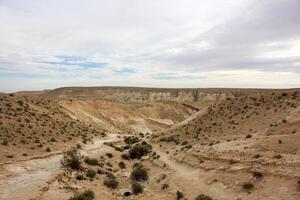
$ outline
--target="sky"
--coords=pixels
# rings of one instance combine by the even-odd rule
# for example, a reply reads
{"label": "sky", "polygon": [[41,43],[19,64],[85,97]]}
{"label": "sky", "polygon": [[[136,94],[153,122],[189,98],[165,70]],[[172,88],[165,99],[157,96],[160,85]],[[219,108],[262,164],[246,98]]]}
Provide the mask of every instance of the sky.
{"label": "sky", "polygon": [[300,87],[300,0],[294,0],[156,0],[32,0],[0,0],[0,92],[6,92],[51,89],[66,86],[126,86],[196,88],[214,87],[247,88],[291,88]]}

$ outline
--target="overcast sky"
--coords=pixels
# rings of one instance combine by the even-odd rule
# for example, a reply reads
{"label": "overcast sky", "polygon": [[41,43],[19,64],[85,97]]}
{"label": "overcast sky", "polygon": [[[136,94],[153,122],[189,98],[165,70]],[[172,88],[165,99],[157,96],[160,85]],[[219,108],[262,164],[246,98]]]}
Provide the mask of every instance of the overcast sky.
{"label": "overcast sky", "polygon": [[240,87],[283,88],[300,87],[300,0],[163,0],[43,0],[0,0],[0,91],[5,92],[24,90],[37,90],[48,89],[65,86],[97,86],[106,85],[160,87]]}

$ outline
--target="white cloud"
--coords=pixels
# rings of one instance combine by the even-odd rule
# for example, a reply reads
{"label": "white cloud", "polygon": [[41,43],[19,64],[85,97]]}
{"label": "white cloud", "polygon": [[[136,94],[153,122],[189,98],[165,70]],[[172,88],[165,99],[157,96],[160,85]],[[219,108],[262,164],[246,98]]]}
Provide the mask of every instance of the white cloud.
{"label": "white cloud", "polygon": [[[0,91],[28,90],[58,87],[68,85],[124,85],[178,87],[300,87],[299,45],[293,41],[299,41],[300,27],[299,0],[279,0],[254,1],[248,0],[208,0],[204,1],[192,0],[163,0],[159,1],[143,0],[134,0],[130,1],[118,0],[107,1],[103,0],[82,1],[78,0],[29,0],[25,1],[17,0],[1,0],[0,5],[0,82],[6,84],[1,84]],[[106,67],[99,69],[91,69],[76,65],[50,64],[48,63],[60,61],[59,56],[83,57],[86,62],[97,63],[107,63]],[[125,68],[131,68],[135,73],[120,73]],[[217,74],[229,73],[225,78]],[[278,81],[278,72],[282,78]],[[172,74],[167,76],[161,76],[165,74]]]}

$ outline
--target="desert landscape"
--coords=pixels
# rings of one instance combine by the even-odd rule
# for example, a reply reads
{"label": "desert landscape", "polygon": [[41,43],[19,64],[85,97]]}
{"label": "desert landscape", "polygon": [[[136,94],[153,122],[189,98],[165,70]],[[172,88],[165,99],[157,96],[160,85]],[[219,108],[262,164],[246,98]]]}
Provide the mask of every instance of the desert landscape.
{"label": "desert landscape", "polygon": [[172,199],[203,200],[213,200],[300,199],[300,89],[176,89],[121,87],[66,87],[47,91],[6,93],[0,94],[0,137],[1,141],[0,150],[0,199],[67,200],[153,199],[168,200]]}
{"label": "desert landscape", "polygon": [[149,0],[0,0],[0,200],[300,200],[300,0],[161,0],[157,1]]}

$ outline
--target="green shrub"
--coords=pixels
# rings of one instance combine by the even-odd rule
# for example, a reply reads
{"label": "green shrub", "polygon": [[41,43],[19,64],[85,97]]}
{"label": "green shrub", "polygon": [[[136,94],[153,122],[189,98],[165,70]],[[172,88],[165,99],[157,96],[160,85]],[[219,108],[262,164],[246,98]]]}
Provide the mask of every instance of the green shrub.
{"label": "green shrub", "polygon": [[197,197],[195,200],[212,200],[212,198],[206,195],[202,194],[201,194],[198,196]]}
{"label": "green shrub", "polygon": [[108,158],[112,158],[113,156],[114,155],[110,153],[106,153],[106,154]]}
{"label": "green shrub", "polygon": [[169,185],[166,183],[161,186],[161,190],[165,190],[165,189],[169,188]]}
{"label": "green shrub", "polygon": [[3,140],[1,144],[5,146],[9,145],[8,144],[8,140],[6,138],[4,139]]}
{"label": "green shrub", "polygon": [[253,136],[251,134],[247,134],[246,137],[247,138],[251,138]]}
{"label": "green shrub", "polygon": [[281,159],[283,157],[279,154],[278,154],[274,156],[274,158],[279,159]]}
{"label": "green shrub", "polygon": [[142,185],[137,182],[136,183],[135,181],[131,183],[132,191],[132,193],[136,195],[143,192],[143,188]]}
{"label": "green shrub", "polygon": [[128,154],[122,154],[121,157],[125,160],[129,160],[130,158]]}
{"label": "green shrub", "polygon": [[78,194],[74,195],[75,196],[69,199],[70,200],[92,200],[96,197],[95,196],[94,192],[90,190],[87,190],[83,192]]}
{"label": "green shrub", "polygon": [[251,183],[247,183],[249,182],[245,183],[241,186],[246,190],[250,190],[254,188],[254,185]]}
{"label": "green shrub", "polygon": [[138,137],[132,136],[128,136],[130,137],[125,137],[124,139],[124,143],[128,144],[129,145],[135,144],[136,143],[140,141]]}
{"label": "green shrub", "polygon": [[129,157],[132,159],[140,159],[141,157],[146,155],[151,152],[152,147],[150,146],[152,145],[146,144],[144,145],[138,144],[134,146],[129,150]]}
{"label": "green shrub", "polygon": [[263,177],[263,173],[261,172],[255,171],[254,173],[253,171],[253,176],[257,178],[262,178]]}
{"label": "green shrub", "polygon": [[96,175],[96,171],[92,169],[90,169],[86,172],[86,176],[89,178],[94,178]]}
{"label": "green shrub", "polygon": [[176,199],[178,200],[182,198],[184,197],[182,196],[184,196],[182,192],[178,191],[176,193]]}
{"label": "green shrub", "polygon": [[115,177],[111,176],[109,177],[107,177],[104,181],[103,183],[105,183],[103,184],[109,188],[114,189],[118,188],[119,183],[118,182]]}
{"label": "green shrub", "polygon": [[121,169],[125,169],[126,167],[125,163],[121,161],[118,163],[118,164]]}
{"label": "green shrub", "polygon": [[25,103],[21,100],[18,100],[17,103],[21,106],[25,105],[23,104]]}
{"label": "green shrub", "polygon": [[73,151],[69,151],[65,153],[61,162],[63,166],[68,167],[74,170],[80,170],[81,168],[81,162],[82,158],[80,154],[75,150]]}
{"label": "green shrub", "polygon": [[84,160],[85,163],[89,165],[95,166],[99,165],[98,160],[94,158],[92,158],[86,157]]}
{"label": "green shrub", "polygon": [[79,180],[83,180],[84,179],[83,175],[79,174],[77,176],[76,174],[76,179]]}
{"label": "green shrub", "polygon": [[148,174],[147,169],[142,166],[143,165],[139,165],[135,167],[134,168],[130,175],[130,179],[134,181],[144,181],[148,180]]}

